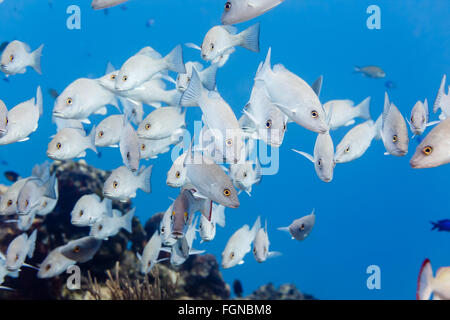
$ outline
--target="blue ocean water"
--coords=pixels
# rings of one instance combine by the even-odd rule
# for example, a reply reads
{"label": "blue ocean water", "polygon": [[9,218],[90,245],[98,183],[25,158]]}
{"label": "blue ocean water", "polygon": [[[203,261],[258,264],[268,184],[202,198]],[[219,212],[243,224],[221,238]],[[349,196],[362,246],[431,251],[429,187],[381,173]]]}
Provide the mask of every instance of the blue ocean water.
{"label": "blue ocean water", "polygon": [[[450,234],[432,231],[429,221],[449,218],[448,178],[450,174],[450,166],[424,170],[412,170],[408,163],[417,144],[416,140],[411,141],[408,156],[401,158],[382,155],[385,151],[381,141],[375,141],[363,157],[353,162],[336,166],[334,180],[328,185],[318,179],[310,162],[292,152],[291,148],[312,152],[317,135],[291,123],[280,151],[279,171],[276,175],[264,176],[262,183],[254,187],[251,198],[241,193],[239,209],[226,209],[226,229],[219,228],[215,241],[196,245],[196,249],[204,249],[219,258],[228,238],[243,224],[252,225],[258,215],[268,222],[271,250],[280,251],[283,255],[260,264],[248,253],[244,264],[222,272],[229,285],[236,279],[242,280],[245,295],[271,280],[276,285],[292,282],[302,291],[323,299],[414,299],[420,265],[425,258],[430,258],[434,268],[450,265]],[[311,84],[319,75],[325,76],[321,97],[322,103],[332,99],[350,99],[358,103],[368,96],[372,96],[371,115],[375,120],[382,111],[386,80],[394,81],[397,88],[389,90],[390,98],[406,117],[417,100],[433,102],[443,74],[449,74],[450,48],[450,2],[446,0],[286,0],[283,4],[262,16],[237,26],[240,31],[258,21],[261,25],[260,54],[238,48],[218,74],[218,90],[239,117],[249,97],[257,67],[265,57],[268,47],[272,46],[272,63],[281,63]],[[118,67],[129,57],[148,44],[165,55],[177,44],[189,42],[200,44],[207,31],[213,26],[219,24],[224,0],[131,0],[123,5],[103,11],[95,11],[90,8],[90,1],[5,0],[0,6],[0,41],[22,40],[34,49],[44,42],[41,76],[29,69],[26,74],[10,77],[8,82],[0,80],[0,97],[9,108],[34,96],[38,85],[44,90],[44,114],[29,141],[0,147],[0,159],[6,161],[1,170],[13,170],[25,176],[30,174],[33,164],[45,161],[47,145],[56,128],[51,122],[53,99],[46,91],[52,87],[59,92],[78,77],[101,77],[108,61]],[[170,153],[147,162],[154,165],[151,194],[139,193],[134,202],[139,217],[143,223],[155,213],[165,211],[179,191],[165,185],[166,173],[171,166]],[[288,225],[292,220],[310,213],[315,207],[316,225],[308,239],[299,243],[275,228]],[[111,171],[122,164],[117,149],[103,148],[101,159],[89,151],[85,161],[96,167]],[[387,79],[369,79],[352,72],[355,65],[378,65],[386,71]],[[66,28],[67,7],[74,4],[81,8],[81,30],[70,30]],[[366,8],[373,4],[381,7],[381,30],[368,30]],[[369,265],[378,265],[381,271],[381,290],[369,290],[366,283],[368,276],[366,270]],[[199,52],[184,47],[185,61],[200,60]],[[331,133],[336,146],[348,129],[344,128]],[[201,111],[193,109],[188,111],[188,122],[201,119]],[[2,176],[0,183],[8,183]],[[96,115],[94,123],[102,118]]]}

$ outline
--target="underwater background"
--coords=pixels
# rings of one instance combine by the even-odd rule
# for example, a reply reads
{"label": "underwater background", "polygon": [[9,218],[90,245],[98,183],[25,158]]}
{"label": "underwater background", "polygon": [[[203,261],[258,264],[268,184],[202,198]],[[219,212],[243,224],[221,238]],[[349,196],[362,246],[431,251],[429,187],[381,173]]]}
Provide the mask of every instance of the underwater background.
{"label": "underwater background", "polygon": [[[275,284],[293,283],[301,290],[321,299],[414,299],[421,262],[428,257],[435,268],[450,265],[450,233],[431,231],[430,221],[450,218],[449,176],[450,166],[414,171],[408,163],[418,143],[416,139],[411,141],[408,155],[401,158],[386,155],[382,141],[374,141],[363,157],[353,162],[336,165],[333,182],[326,184],[319,180],[311,163],[290,150],[294,148],[312,153],[317,135],[291,123],[280,151],[278,174],[263,177],[262,182],[254,187],[251,198],[242,192],[238,209],[226,209],[226,228],[218,228],[216,238],[210,243],[194,242],[194,247],[215,255],[218,260],[230,236],[244,224],[252,225],[259,214],[267,222],[272,251],[280,251],[283,255],[259,264],[249,252],[243,264],[221,272],[230,286],[235,279],[241,280],[245,295],[269,281]],[[239,30],[261,21],[260,54],[238,48],[224,67],[219,70],[217,78],[218,90],[239,118],[243,107],[248,102],[257,66],[264,60],[268,47],[272,46],[272,63],[281,63],[309,83],[323,74],[324,82],[320,99],[322,103],[335,99],[350,99],[358,103],[370,95],[372,119],[377,119],[382,110],[385,90],[404,116],[408,116],[416,101],[427,98],[431,106],[434,101],[442,76],[450,73],[450,2],[446,0],[287,0],[282,5],[255,19],[238,25]],[[92,11],[89,1],[5,0],[0,6],[0,42],[20,39],[34,49],[43,43],[42,75],[29,71],[0,82],[0,97],[9,108],[34,96],[39,84],[44,91],[44,113],[37,128],[28,141],[0,147],[1,171],[13,170],[23,176],[30,176],[33,165],[45,161],[47,144],[57,128],[50,122],[54,99],[46,92],[52,88],[59,92],[79,77],[102,77],[109,61],[117,68],[131,55],[148,45],[165,55],[176,45],[191,42],[200,44],[207,30],[220,23],[224,0],[133,0],[105,11]],[[172,163],[169,152],[143,164],[154,164],[151,195],[139,192],[133,204],[137,209],[136,214],[143,223],[155,213],[165,211],[179,191],[165,185],[166,174]],[[289,225],[292,220],[308,214],[315,208],[316,225],[307,240],[299,243],[275,228]],[[104,170],[112,170],[123,164],[117,149],[101,147],[101,157],[87,151],[86,163]],[[378,65],[387,73],[386,79],[368,79],[352,72],[355,65]],[[81,30],[68,30],[66,7],[73,4],[81,7]],[[381,30],[368,30],[366,8],[373,4],[381,7]],[[380,266],[381,273],[381,290],[368,290],[366,268],[372,265]],[[190,108],[187,115],[188,128],[192,133],[192,122],[201,118],[200,108]],[[199,52],[183,46],[184,61],[200,60]],[[331,133],[335,147],[349,128],[342,128]],[[396,88],[386,88],[386,81],[395,82]],[[94,115],[92,122],[98,123],[103,117]],[[11,184],[2,176],[0,183]],[[146,114],[152,109],[144,106]]]}

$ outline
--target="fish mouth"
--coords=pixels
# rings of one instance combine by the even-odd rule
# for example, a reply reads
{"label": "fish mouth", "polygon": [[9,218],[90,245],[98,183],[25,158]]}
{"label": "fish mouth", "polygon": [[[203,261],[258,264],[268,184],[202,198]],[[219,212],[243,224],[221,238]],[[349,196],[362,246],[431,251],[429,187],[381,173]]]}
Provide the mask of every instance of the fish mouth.
{"label": "fish mouth", "polygon": [[57,160],[54,154],[50,152],[48,152],[46,153],[49,158],[55,160]]}
{"label": "fish mouth", "polygon": [[182,238],[184,236],[183,233],[177,231],[175,232],[173,231],[171,235],[172,235],[173,238],[177,239],[177,240]]}

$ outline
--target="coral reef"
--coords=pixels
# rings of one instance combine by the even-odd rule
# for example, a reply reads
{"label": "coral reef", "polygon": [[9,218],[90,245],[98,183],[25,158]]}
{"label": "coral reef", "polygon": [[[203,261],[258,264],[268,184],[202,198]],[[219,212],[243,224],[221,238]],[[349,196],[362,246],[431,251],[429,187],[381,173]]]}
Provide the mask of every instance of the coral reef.
{"label": "coral reef", "polygon": [[[7,277],[3,285],[14,289],[14,291],[0,291],[0,299],[91,299],[96,300],[111,299],[116,300],[139,299],[231,299],[230,286],[223,280],[219,265],[214,256],[209,254],[192,256],[181,266],[173,267],[167,261],[156,265],[150,274],[144,276],[139,271],[139,262],[135,253],[142,252],[148,238],[158,227],[163,213],[156,213],[143,225],[135,216],[132,224],[133,232],[120,231],[115,237],[103,242],[100,249],[91,261],[79,265],[82,277],[80,290],[69,290],[65,284],[69,274],[64,273],[51,279],[37,279],[36,270],[23,267],[18,278]],[[59,200],[53,212],[44,218],[40,217],[35,219],[32,229],[39,229],[33,258],[26,261],[33,265],[38,266],[51,250],[72,240],[85,236],[89,233],[89,228],[74,227],[71,223],[70,214],[77,200],[85,194],[95,193],[102,197],[102,187],[109,173],[89,166],[83,160],[76,162],[72,161],[52,163],[51,173],[56,172],[59,184]],[[313,297],[301,293],[292,285],[283,285],[277,291],[271,283],[260,288],[243,299],[309,299]],[[13,223],[2,223],[0,230],[0,250],[5,253],[8,245],[20,232]],[[112,207],[125,212],[131,208],[131,202],[114,202]],[[161,252],[160,258],[169,254]]]}

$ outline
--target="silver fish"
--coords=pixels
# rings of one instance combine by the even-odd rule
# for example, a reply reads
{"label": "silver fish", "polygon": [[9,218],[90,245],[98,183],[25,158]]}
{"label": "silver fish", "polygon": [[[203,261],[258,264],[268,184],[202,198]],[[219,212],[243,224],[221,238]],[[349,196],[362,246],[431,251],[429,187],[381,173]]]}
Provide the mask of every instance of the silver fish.
{"label": "silver fish", "polygon": [[289,225],[291,226],[278,228],[278,230],[285,231],[289,232],[293,239],[300,241],[304,240],[308,237],[312,230],[315,224],[315,214],[314,209],[311,214],[295,220]]}
{"label": "silver fish", "polygon": [[26,257],[32,258],[33,256],[37,234],[37,230],[34,230],[32,234],[28,237],[26,233],[24,233],[12,240],[8,247],[6,254],[6,268],[10,271],[14,271],[20,269],[25,262]]}
{"label": "silver fish", "polygon": [[42,74],[40,62],[41,62],[41,58],[42,52],[44,45],[42,44],[39,48],[32,52],[29,46],[25,43],[18,40],[13,40],[15,41],[10,42],[3,51],[0,60],[0,69],[7,75],[24,74],[27,67],[32,67],[37,73]]}
{"label": "silver fish", "polygon": [[158,260],[158,258],[162,244],[161,236],[159,234],[156,230],[144,248],[142,255],[142,257],[138,252],[137,256],[140,263],[140,270],[143,275],[149,273],[156,264],[165,260],[167,260],[167,258],[162,259]]}
{"label": "silver fish", "polygon": [[137,131],[137,135],[142,139],[152,139],[156,140],[166,138],[171,136],[175,130],[186,127],[185,119],[186,113],[186,109],[182,110],[181,108],[177,107],[161,107],[151,112],[142,122],[139,126]]}
{"label": "silver fish", "polygon": [[246,161],[243,163],[231,164],[229,170],[229,174],[234,185],[241,191],[238,192],[245,191],[251,197],[252,188],[254,184],[259,184],[262,178],[262,169],[259,161],[256,157],[255,161]]}
{"label": "silver fish", "polygon": [[333,174],[335,166],[334,153],[334,147],[332,139],[329,132],[322,134],[318,134],[316,141],[313,155],[293,149],[292,150],[302,155],[309,160],[314,163],[316,173],[321,180],[327,183],[331,182],[333,178]]}
{"label": "silver fish", "polygon": [[193,196],[193,192],[188,189],[182,189],[173,204],[171,222],[172,235],[176,240],[184,236],[188,226],[192,222],[193,214],[195,213],[197,204],[197,199]]}
{"label": "silver fish", "polygon": [[307,129],[319,133],[323,133],[327,132],[329,128],[326,121],[326,115],[324,110],[315,91],[302,79],[288,70],[282,65],[275,65],[272,71],[270,59],[271,59],[271,49],[270,47],[264,64],[258,70],[255,79],[257,81],[262,81],[272,102],[293,121]]}
{"label": "silver fish", "polygon": [[172,236],[172,232],[171,227],[172,223],[171,222],[173,215],[172,216],[173,208],[173,204],[171,204],[168,209],[164,212],[163,217],[160,223],[159,229],[162,242],[165,246],[171,246],[176,243],[177,240]]}
{"label": "silver fish", "polygon": [[112,216],[112,203],[111,199],[104,198],[102,202],[98,195],[94,194],[89,194],[81,197],[76,203],[71,213],[71,224],[78,226],[91,226],[101,220],[104,215]]}
{"label": "silver fish", "polygon": [[[441,114],[440,114],[438,119],[443,120],[450,117],[450,95],[448,92],[447,95],[445,90],[446,82],[446,75],[444,75],[442,79],[441,83],[433,108],[433,112],[436,113],[440,108],[441,110]],[[450,92],[450,85],[448,91]]]}
{"label": "silver fish", "polygon": [[413,156],[410,161],[411,168],[430,168],[440,166],[450,162],[450,118],[444,120],[430,131],[428,134],[418,146]]}
{"label": "silver fish", "polygon": [[333,100],[325,103],[323,107],[326,113],[332,112],[330,122],[330,130],[334,130],[339,128],[343,126],[350,126],[355,124],[355,118],[360,118],[364,119],[369,120],[371,119],[370,110],[370,105],[371,97],[368,97],[358,105],[354,107],[354,102],[350,100]]}
{"label": "silver fish", "polygon": [[97,150],[95,145],[96,131],[95,125],[91,130],[90,134],[86,135],[84,131],[78,129],[70,128],[64,128],[56,134],[48,145],[47,152],[48,157],[54,160],[67,160],[77,158],[81,158],[86,156],[86,149],[89,149],[97,153]]}
{"label": "silver fish", "polygon": [[269,240],[267,228],[267,220],[266,220],[264,229],[260,228],[257,232],[255,238],[253,242],[253,253],[256,261],[260,263],[264,262],[265,261],[269,258],[275,257],[280,255],[280,253],[278,252],[273,251],[269,251],[270,242]]}
{"label": "silver fish", "polygon": [[360,73],[364,75],[365,77],[378,79],[381,78],[385,78],[386,76],[386,74],[380,67],[376,66],[369,66],[361,67],[355,66],[354,72],[355,71],[356,73]]}
{"label": "silver fish", "polygon": [[438,269],[435,276],[433,276],[433,272],[430,260],[426,258],[421,267],[419,274],[418,280],[418,284],[416,296],[417,300],[429,300],[433,293],[433,300],[450,300],[450,267],[442,267]]}
{"label": "silver fish", "polygon": [[17,213],[21,215],[27,215],[31,212],[37,212],[39,208],[42,204],[42,197],[46,197],[52,199],[57,199],[57,195],[55,185],[57,183],[56,174],[53,174],[47,181],[43,181],[37,178],[29,178],[23,186],[18,194],[17,201]]}
{"label": "silver fish", "polygon": [[69,242],[61,248],[60,253],[64,256],[69,259],[77,262],[82,263],[86,262],[92,259],[99,249],[101,245],[102,241],[91,236],[87,236],[76,240],[73,240]]}
{"label": "silver fish", "polygon": [[227,269],[237,265],[244,263],[243,259],[247,253],[251,251],[251,246],[256,236],[257,232],[260,228],[260,217],[258,217],[251,230],[248,225],[245,225],[239,229],[232,235],[228,241],[222,254],[222,263],[221,261],[222,268]]}
{"label": "silver fish", "polygon": [[129,211],[126,214],[122,215],[120,211],[116,210],[112,210],[112,216],[104,215],[100,221],[92,225],[89,235],[94,237],[98,239],[102,239],[106,240],[110,237],[115,236],[122,228],[131,234],[132,230],[132,220],[136,209],[134,208]]}
{"label": "silver fish", "polygon": [[407,154],[409,141],[407,126],[405,121],[403,117],[400,112],[395,105],[389,102],[389,98],[387,92],[385,95],[385,103],[383,112],[382,117],[381,134],[382,140],[387,151],[385,154],[390,154],[396,156],[403,156]]}
{"label": "silver fish", "polygon": [[92,8],[96,10],[109,8],[112,7],[116,6],[129,0],[93,0],[91,4]]}
{"label": "silver fish", "polygon": [[218,69],[218,65],[214,64],[204,69],[202,64],[195,62],[188,62],[185,64],[186,70],[186,74],[178,74],[176,81],[176,87],[178,91],[184,92],[187,88],[190,82],[192,76],[192,72],[195,67],[198,73],[203,86],[208,90],[211,91],[215,90],[216,86],[216,74]]}
{"label": "silver fish", "polygon": [[117,115],[112,115],[104,119],[100,122],[96,128],[95,145],[99,147],[119,147],[119,144],[122,131],[123,128],[124,116],[122,113]]}
{"label": "silver fish", "polygon": [[5,193],[1,196],[0,201],[0,214],[3,215],[11,215],[16,214],[17,210],[17,206],[16,206],[18,194],[22,188],[28,180],[28,178],[24,178],[26,179],[21,179],[16,181],[14,184],[9,187]]}
{"label": "silver fish", "polygon": [[236,46],[242,47],[254,52],[259,52],[259,44],[260,24],[258,23],[239,33],[237,33],[237,28],[230,26],[215,26],[208,31],[204,38],[201,48],[201,58],[207,61],[212,61],[212,63],[220,63],[220,61],[225,56],[227,60],[230,53],[234,52]]}
{"label": "silver fish", "polygon": [[277,6],[281,4],[285,0],[228,0],[225,4],[224,11],[221,18],[221,22],[226,25],[230,25],[239,23],[247,21],[257,17],[263,14]]}
{"label": "silver fish", "polygon": [[6,134],[8,129],[7,126],[9,121],[8,118],[8,112],[7,108],[5,104],[1,99],[0,101],[0,137],[2,137]]}
{"label": "silver fish", "polygon": [[131,90],[136,88],[152,78],[156,74],[162,71],[169,70],[180,73],[184,73],[186,72],[183,60],[181,45],[177,45],[165,58],[156,58],[154,49],[149,48],[152,50],[142,50],[127,60],[120,69],[115,80],[115,89],[119,91]]}
{"label": "silver fish", "polygon": [[201,242],[206,241],[211,241],[215,238],[216,232],[216,224],[222,227],[225,227],[225,206],[213,204],[212,209],[211,218],[209,222],[208,218],[202,214],[200,218],[199,233],[202,240]]}
{"label": "silver fish", "polygon": [[29,139],[29,135],[37,130],[39,118],[42,114],[43,110],[42,92],[40,87],[37,87],[36,98],[33,98],[18,105],[9,110],[7,117],[8,121],[7,129],[9,130],[0,139],[0,145],[4,145],[19,142],[26,141]]}
{"label": "silver fish", "polygon": [[60,246],[51,251],[40,265],[39,271],[36,276],[41,279],[51,278],[56,276],[64,272],[71,266],[76,264],[76,262],[72,260],[67,258],[61,254],[61,251],[64,246]]}
{"label": "silver fish", "polygon": [[151,188],[150,181],[152,169],[152,165],[147,168],[145,166],[141,167],[138,175],[135,175],[129,170],[124,166],[122,166],[112,171],[111,175],[107,179],[104,184],[103,193],[106,197],[124,202],[128,201],[131,198],[135,198],[137,189],[140,189],[147,193],[151,193]]}
{"label": "silver fish", "polygon": [[354,127],[350,130],[347,133],[341,141],[336,148],[336,151],[334,159],[336,163],[344,163],[352,161],[361,157],[366,151],[370,146],[373,139],[377,137],[379,130],[378,126],[371,120],[365,122]]}
{"label": "silver fish", "polygon": [[[181,187],[187,183],[186,178],[186,166],[185,168],[184,163],[187,153],[188,152],[184,152],[184,153],[177,157],[177,158],[173,163],[167,174],[166,184],[171,187],[176,188]],[[0,199],[0,204],[1,204],[1,200]],[[1,209],[1,205],[0,206]]]}
{"label": "silver fish", "polygon": [[171,136],[164,138],[156,140],[148,139],[139,139],[140,149],[140,155],[141,159],[157,159],[158,155],[163,154],[169,151],[172,145],[178,145],[182,143],[183,139],[184,131],[181,129],[177,129],[173,131]]}
{"label": "silver fish", "polygon": [[412,110],[410,120],[407,119],[410,128],[413,133],[412,140],[416,136],[422,135],[427,127],[437,124],[440,121],[435,121],[429,122],[428,102],[426,98],[424,102],[418,101],[415,105]]}
{"label": "silver fish", "polygon": [[125,165],[131,172],[135,172],[139,170],[140,152],[140,142],[136,132],[128,120],[125,120],[121,132],[120,140],[119,144],[121,156],[122,156],[122,160]]}
{"label": "silver fish", "polygon": [[219,151],[225,158],[228,162],[235,163],[239,161],[241,156],[244,145],[242,139],[242,132],[240,128],[239,123],[233,111],[226,101],[222,98],[218,92],[205,90],[202,85],[198,74],[194,67],[191,80],[187,90],[183,94],[181,101],[181,106],[200,106],[203,114],[203,119],[215,138],[214,141],[215,145]]}

